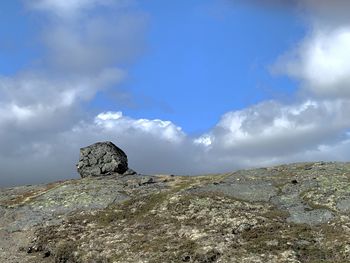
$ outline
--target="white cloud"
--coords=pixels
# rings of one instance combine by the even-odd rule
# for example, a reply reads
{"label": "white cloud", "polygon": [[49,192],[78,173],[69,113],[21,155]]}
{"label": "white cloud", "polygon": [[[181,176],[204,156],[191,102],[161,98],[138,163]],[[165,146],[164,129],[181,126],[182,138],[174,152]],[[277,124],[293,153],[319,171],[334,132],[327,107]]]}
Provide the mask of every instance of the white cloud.
{"label": "white cloud", "polygon": [[40,62],[45,68],[48,67],[56,72],[68,74],[92,74],[107,67],[115,67],[134,60],[144,51],[145,46],[144,35],[146,30],[148,18],[145,12],[138,11],[137,7],[133,0],[72,0],[68,1],[54,0],[38,0],[34,1],[24,0],[30,10],[42,16],[46,16],[45,23],[38,28],[41,30],[41,39],[46,50]]}
{"label": "white cloud", "polygon": [[278,62],[277,67],[282,71],[293,77],[301,80],[306,88],[314,94],[323,96],[334,97],[350,96],[350,54],[349,50],[350,42],[350,24],[349,27],[341,27],[333,29],[328,29],[320,28],[314,29],[313,33],[308,37],[304,41],[297,50],[283,58]]}
{"label": "white cloud", "polygon": [[78,73],[90,74],[106,67],[112,67],[127,62],[131,61],[143,52],[145,44],[143,40],[147,22],[147,16],[141,13],[119,12],[107,15],[91,14],[91,16],[85,17],[73,21],[59,20],[52,20],[50,26],[44,30],[43,40],[47,47],[48,53],[43,61],[52,67],[68,74],[72,72]]}
{"label": "white cloud", "polygon": [[[105,112],[98,114],[96,118],[95,119],[95,123],[98,125],[105,125],[105,122],[111,121],[114,121],[122,118],[123,117],[123,113],[119,111],[120,112]],[[113,122],[111,124],[113,128]]]}
{"label": "white cloud", "polygon": [[290,155],[294,153],[316,148],[323,143],[330,143],[350,125],[346,112],[350,111],[350,105],[349,101],[312,101],[308,100],[300,104],[290,105],[283,105],[274,101],[262,103],[240,111],[230,112],[225,114],[217,125],[210,133],[202,136],[204,144],[210,141],[210,145],[214,151],[220,152],[228,155],[238,153],[247,157],[262,156],[263,158],[276,157],[284,155]]}
{"label": "white cloud", "polygon": [[194,143],[198,145],[202,145],[206,147],[208,149],[210,149],[213,142],[213,140],[212,136],[208,134],[204,134],[199,137],[194,139]]}
{"label": "white cloud", "polygon": [[114,132],[127,131],[132,131],[141,132],[160,139],[173,143],[180,143],[184,139],[185,135],[180,128],[169,121],[164,121],[159,119],[151,120],[145,119],[141,119],[135,120],[127,117],[123,117],[123,114],[120,112],[104,112],[96,116],[94,122],[97,126],[110,131]]}
{"label": "white cloud", "polygon": [[[110,86],[120,83],[123,79],[124,75],[123,71],[116,69],[106,69],[95,76],[87,76],[75,78],[74,77],[65,79],[52,77],[50,80],[47,76],[32,73],[19,75],[15,77],[0,77],[0,88],[2,95],[0,99],[0,124],[16,124],[17,128],[26,129],[30,127],[34,129],[39,129],[45,126],[57,126],[53,124],[61,114],[69,114],[68,111],[75,110],[80,103],[91,100],[97,92]],[[71,117],[66,120],[71,123]]]}
{"label": "white cloud", "polygon": [[350,19],[348,12],[350,6],[350,2],[345,0],[298,0],[293,4],[297,4],[307,18],[304,20],[309,28],[307,36],[293,49],[282,56],[273,67],[273,71],[285,74],[300,81],[303,87],[303,91],[309,95],[317,97],[330,98],[342,98],[350,96],[350,52],[348,51],[350,44]]}
{"label": "white cloud", "polygon": [[[0,159],[1,169],[12,177],[6,178],[0,178],[3,184],[22,182],[50,181],[59,179],[76,177],[75,164],[78,158],[79,148],[98,141],[110,140],[126,151],[129,157],[130,166],[140,172],[152,174],[158,173],[193,174],[230,171],[241,168],[263,166],[286,162],[299,161],[337,160],[344,161],[350,152],[348,147],[350,140],[347,131],[350,127],[346,112],[350,111],[350,101],[345,100],[331,101],[313,101],[309,100],[299,104],[285,105],[272,101],[262,103],[240,111],[229,112],[225,114],[217,125],[208,133],[195,138],[184,133],[181,128],[169,121],[144,119],[134,119],[124,115],[120,112],[102,112],[92,119],[79,122],[59,132],[45,136],[33,136],[24,144],[18,149],[11,149],[11,143],[7,148],[8,155]],[[15,160],[24,159],[23,166],[37,176],[26,179],[21,176],[23,171],[21,168],[13,170]],[[51,175],[46,175],[49,170]]]}

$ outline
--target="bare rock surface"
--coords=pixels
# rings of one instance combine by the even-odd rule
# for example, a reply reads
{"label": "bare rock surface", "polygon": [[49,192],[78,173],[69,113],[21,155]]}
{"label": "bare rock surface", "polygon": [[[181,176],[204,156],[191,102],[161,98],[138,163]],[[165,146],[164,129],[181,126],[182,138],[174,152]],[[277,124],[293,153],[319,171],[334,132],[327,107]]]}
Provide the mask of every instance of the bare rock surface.
{"label": "bare rock surface", "polygon": [[232,262],[305,263],[332,262],[339,263],[350,262],[350,163],[320,163],[302,163],[239,171],[231,173],[201,176],[172,176],[168,175],[146,176],[132,174],[121,176],[88,177],[78,180],[71,180],[44,185],[28,186],[0,189],[0,262],[43,262],[83,262],[196,262],[200,263],[215,262]]}
{"label": "bare rock surface", "polygon": [[82,178],[92,176],[100,176],[109,175],[117,173],[119,174],[123,174],[128,171],[128,161],[127,156],[124,151],[119,148],[111,142],[98,142],[86,147],[80,149],[80,157],[79,161],[77,165],[77,169]]}

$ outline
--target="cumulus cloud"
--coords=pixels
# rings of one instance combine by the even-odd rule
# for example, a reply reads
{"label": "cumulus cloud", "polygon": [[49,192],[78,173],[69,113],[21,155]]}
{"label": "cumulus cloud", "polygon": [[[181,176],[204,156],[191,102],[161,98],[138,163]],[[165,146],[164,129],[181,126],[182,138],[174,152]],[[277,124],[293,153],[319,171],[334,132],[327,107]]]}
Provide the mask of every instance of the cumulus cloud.
{"label": "cumulus cloud", "polygon": [[314,0],[300,0],[295,2],[295,5],[305,9],[308,15],[308,19],[305,19],[309,28],[309,33],[301,43],[295,48],[280,57],[277,62],[271,69],[275,72],[286,74],[299,80],[303,87],[303,91],[310,95],[331,98],[341,98],[350,96],[350,53],[347,51],[350,44],[350,19],[347,13],[350,7],[350,1],[338,0],[333,1],[325,0],[318,1]]}
{"label": "cumulus cloud", "polygon": [[104,17],[98,17],[86,19],[82,19],[78,22],[62,24],[56,23],[45,30],[44,40],[48,48],[48,53],[46,58],[46,62],[62,71],[78,73],[80,72],[87,73],[93,72],[107,66],[112,67],[132,60],[143,51],[143,41],[146,17],[133,14],[119,14],[118,16]]}
{"label": "cumulus cloud", "polygon": [[46,50],[41,62],[47,66],[66,74],[90,74],[107,67],[115,67],[133,60],[143,52],[145,44],[144,38],[147,22],[147,15],[133,7],[133,1],[121,0],[114,1],[88,0],[60,1],[52,0],[41,0],[37,1],[26,1],[28,8],[33,11],[43,11],[39,14],[46,17],[47,23],[41,27],[42,32],[41,38]]}
{"label": "cumulus cloud", "polygon": [[144,119],[133,120],[133,119],[123,117],[122,112],[107,112],[97,115],[94,124],[106,130],[110,130],[113,132],[123,131],[127,130],[132,131],[138,131],[146,133],[155,138],[159,138],[165,141],[176,143],[180,142],[184,139],[185,135],[180,127],[175,126],[172,122],[168,121],[164,121],[159,119],[152,120]]}
{"label": "cumulus cloud", "polygon": [[70,124],[75,122],[74,114],[77,110],[77,104],[90,100],[99,91],[123,80],[124,72],[117,69],[106,69],[94,76],[87,76],[76,78],[70,78],[64,79],[45,76],[39,74],[29,73],[23,74],[13,77],[0,77],[0,88],[2,95],[0,99],[0,125],[5,129],[17,129],[29,131],[55,131],[60,127],[65,128],[64,122]]}
{"label": "cumulus cloud", "polygon": [[315,28],[311,34],[301,43],[299,47],[281,58],[275,66],[275,70],[287,74],[292,77],[300,80],[305,88],[314,95],[326,97],[337,97],[350,96],[350,54],[347,49],[350,45],[350,22],[349,25],[342,25],[333,29]]}
{"label": "cumulus cloud", "polygon": [[[180,127],[170,121],[143,119],[134,119],[124,115],[120,112],[104,112],[88,120],[78,122],[70,128],[45,137],[33,137],[29,143],[23,145],[13,153],[13,157],[3,156],[0,160],[2,171],[9,175],[9,178],[2,178],[3,184],[30,183],[37,181],[50,181],[60,179],[76,177],[75,164],[78,158],[78,152],[79,148],[98,141],[111,140],[127,152],[130,166],[136,170],[148,174],[160,173],[183,174],[193,174],[223,172],[241,168],[264,166],[286,162],[299,161],[340,160],[345,161],[349,153],[350,136],[347,132],[350,126],[350,122],[345,113],[350,110],[350,102],[346,100],[330,101],[309,101],[291,105],[284,105],[275,101],[265,102],[240,111],[227,112],[215,127],[208,133],[196,138],[184,133]],[[19,177],[18,173],[23,173],[29,167],[33,174],[27,178]],[[16,160],[25,156],[22,166],[14,169]]]}
{"label": "cumulus cloud", "polygon": [[[225,114],[215,128],[208,134],[202,136],[204,144],[210,147],[215,152],[219,152],[223,155],[237,154],[244,156],[248,159],[260,156],[276,158],[276,157],[285,155],[287,156],[310,149],[315,149],[323,143],[328,144],[338,140],[335,135],[343,133],[346,129],[350,127],[350,121],[347,119],[346,114],[350,109],[350,102],[345,100],[333,101],[313,101],[309,100],[302,103],[291,105],[284,105],[275,101],[265,102],[240,111],[229,112]],[[197,143],[201,141],[197,139]]]}

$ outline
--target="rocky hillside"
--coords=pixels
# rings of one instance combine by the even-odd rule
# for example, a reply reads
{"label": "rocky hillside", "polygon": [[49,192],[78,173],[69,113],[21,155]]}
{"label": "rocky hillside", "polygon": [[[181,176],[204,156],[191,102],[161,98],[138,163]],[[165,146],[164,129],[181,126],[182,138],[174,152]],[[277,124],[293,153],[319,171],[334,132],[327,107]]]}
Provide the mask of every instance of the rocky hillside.
{"label": "rocky hillside", "polygon": [[165,175],[153,176],[134,175],[94,177],[58,182],[45,185],[26,186],[4,189],[0,189],[0,262],[124,262],[238,262],[272,262],[315,262],[350,262],[350,163],[325,163],[321,162],[285,165],[274,167],[239,171],[225,174],[190,177]]}

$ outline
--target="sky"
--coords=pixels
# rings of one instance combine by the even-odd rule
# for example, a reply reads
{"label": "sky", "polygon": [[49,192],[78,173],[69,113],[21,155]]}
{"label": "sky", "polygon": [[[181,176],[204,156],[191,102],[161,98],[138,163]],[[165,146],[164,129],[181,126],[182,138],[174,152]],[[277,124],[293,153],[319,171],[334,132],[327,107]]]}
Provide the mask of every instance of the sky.
{"label": "sky", "polygon": [[148,0],[5,0],[0,3],[0,187],[48,182],[79,177],[75,165],[79,157],[79,148],[100,141],[112,141],[127,153],[130,167],[141,173],[148,174],[170,173],[187,175],[233,171],[239,169],[305,161],[349,161],[350,149],[350,35],[349,2],[344,0],[255,0],[180,0],[176,1]]}

